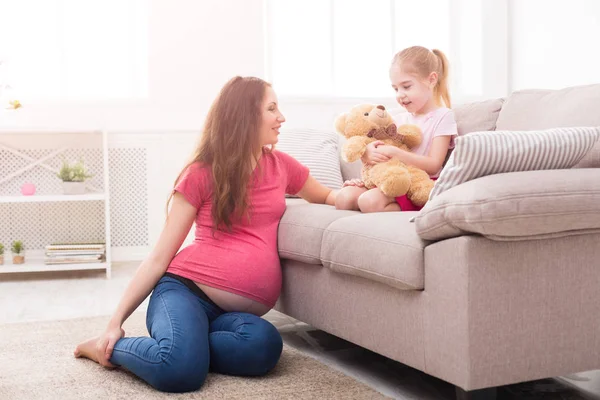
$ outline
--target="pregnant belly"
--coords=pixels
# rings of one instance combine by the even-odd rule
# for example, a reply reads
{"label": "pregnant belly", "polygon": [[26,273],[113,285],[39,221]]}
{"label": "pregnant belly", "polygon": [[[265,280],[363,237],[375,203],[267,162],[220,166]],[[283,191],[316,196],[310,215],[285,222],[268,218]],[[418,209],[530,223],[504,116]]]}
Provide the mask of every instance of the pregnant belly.
{"label": "pregnant belly", "polygon": [[253,314],[259,316],[266,314],[271,308],[261,303],[243,296],[216,288],[195,282],[198,287],[216,304],[222,309],[228,312],[244,312]]}

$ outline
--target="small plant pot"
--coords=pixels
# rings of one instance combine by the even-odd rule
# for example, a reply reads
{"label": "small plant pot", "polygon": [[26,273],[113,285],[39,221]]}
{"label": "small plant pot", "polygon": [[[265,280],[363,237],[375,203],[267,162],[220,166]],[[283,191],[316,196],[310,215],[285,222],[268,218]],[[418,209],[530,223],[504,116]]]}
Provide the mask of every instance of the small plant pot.
{"label": "small plant pot", "polygon": [[12,256],[13,260],[13,264],[24,264],[25,262],[25,256],[23,252],[22,252],[18,254],[14,254],[14,252]]}
{"label": "small plant pot", "polygon": [[63,193],[66,195],[78,195],[85,194],[86,190],[85,186],[85,182],[67,182],[63,181]]}

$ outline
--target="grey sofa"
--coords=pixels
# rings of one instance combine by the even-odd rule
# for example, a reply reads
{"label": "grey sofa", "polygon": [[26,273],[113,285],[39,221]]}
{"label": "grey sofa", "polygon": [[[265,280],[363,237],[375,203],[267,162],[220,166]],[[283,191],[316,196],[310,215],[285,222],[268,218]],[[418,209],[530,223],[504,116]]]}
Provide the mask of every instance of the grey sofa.
{"label": "grey sofa", "polygon": [[[600,143],[574,169],[520,172],[483,177],[452,188],[433,199],[422,212],[360,214],[291,198],[279,228],[278,245],[283,269],[283,289],[275,309],[308,324],[456,385],[458,398],[495,398],[493,387],[600,368]],[[517,91],[506,98],[459,106],[455,111],[460,134],[486,130],[525,130],[567,126],[600,126],[600,84],[554,91],[540,90]],[[340,165],[345,179],[358,175],[356,165]]]}

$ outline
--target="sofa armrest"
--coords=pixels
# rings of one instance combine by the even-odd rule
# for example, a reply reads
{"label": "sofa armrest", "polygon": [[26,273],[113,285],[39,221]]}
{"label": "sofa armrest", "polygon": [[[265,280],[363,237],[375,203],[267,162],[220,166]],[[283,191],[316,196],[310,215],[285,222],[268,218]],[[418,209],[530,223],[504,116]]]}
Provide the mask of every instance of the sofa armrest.
{"label": "sofa armrest", "polygon": [[424,207],[415,219],[416,229],[420,237],[427,240],[441,240],[462,235],[479,234],[494,240],[523,240],[572,235],[600,231],[600,168],[586,169],[549,170],[506,173],[488,176],[464,183],[438,195]]}

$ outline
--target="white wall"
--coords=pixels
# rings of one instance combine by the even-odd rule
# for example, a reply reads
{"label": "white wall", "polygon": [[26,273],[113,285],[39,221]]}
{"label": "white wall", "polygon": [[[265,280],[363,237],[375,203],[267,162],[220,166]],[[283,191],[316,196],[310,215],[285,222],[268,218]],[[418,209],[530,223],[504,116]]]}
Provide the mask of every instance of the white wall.
{"label": "white wall", "polygon": [[[149,33],[149,97],[144,101],[125,101],[81,104],[26,104],[16,112],[0,110],[0,128],[26,127],[31,128],[105,128],[110,132],[109,148],[138,147],[146,149],[148,155],[147,204],[131,204],[132,207],[148,207],[148,235],[150,247],[157,241],[164,222],[165,203],[175,178],[189,155],[198,137],[205,116],[211,103],[224,83],[235,75],[250,75],[264,77],[263,0],[150,0]],[[115,259],[141,258],[150,248],[123,248],[114,252]],[[26,148],[28,139],[24,136],[23,144]]]}
{"label": "white wall", "polygon": [[99,126],[119,130],[199,130],[209,106],[223,84],[236,74],[264,76],[264,58],[262,0],[150,0],[149,33],[149,98],[144,101],[83,104],[37,105],[26,104],[18,113],[0,113],[0,126]]}
{"label": "white wall", "polygon": [[511,14],[510,18],[512,42],[511,79],[513,90],[532,88],[556,89],[570,86],[596,83],[600,83],[600,43],[600,0],[512,0],[510,6]]}
{"label": "white wall", "polygon": [[[251,75],[264,77],[263,0],[151,0],[149,51],[149,98],[142,102],[131,102],[43,106],[27,105],[16,113],[0,113],[0,126],[59,127],[102,126],[113,132],[110,145],[114,147],[142,145],[148,148],[149,163],[148,192],[149,232],[150,246],[156,242],[164,221],[164,203],[175,178],[197,139],[205,114],[221,86],[234,75]],[[600,54],[594,39],[600,37],[600,0],[493,0],[508,2],[509,38],[509,75],[513,90],[532,87],[555,88],[573,85],[600,82]],[[332,129],[334,117],[362,99],[346,99],[333,101],[312,99],[296,100],[283,98],[280,105],[287,118],[287,127],[306,127]],[[390,92],[390,98],[379,100],[387,107],[396,106]],[[494,43],[505,43],[499,36]],[[494,47],[489,40],[482,45]]]}

